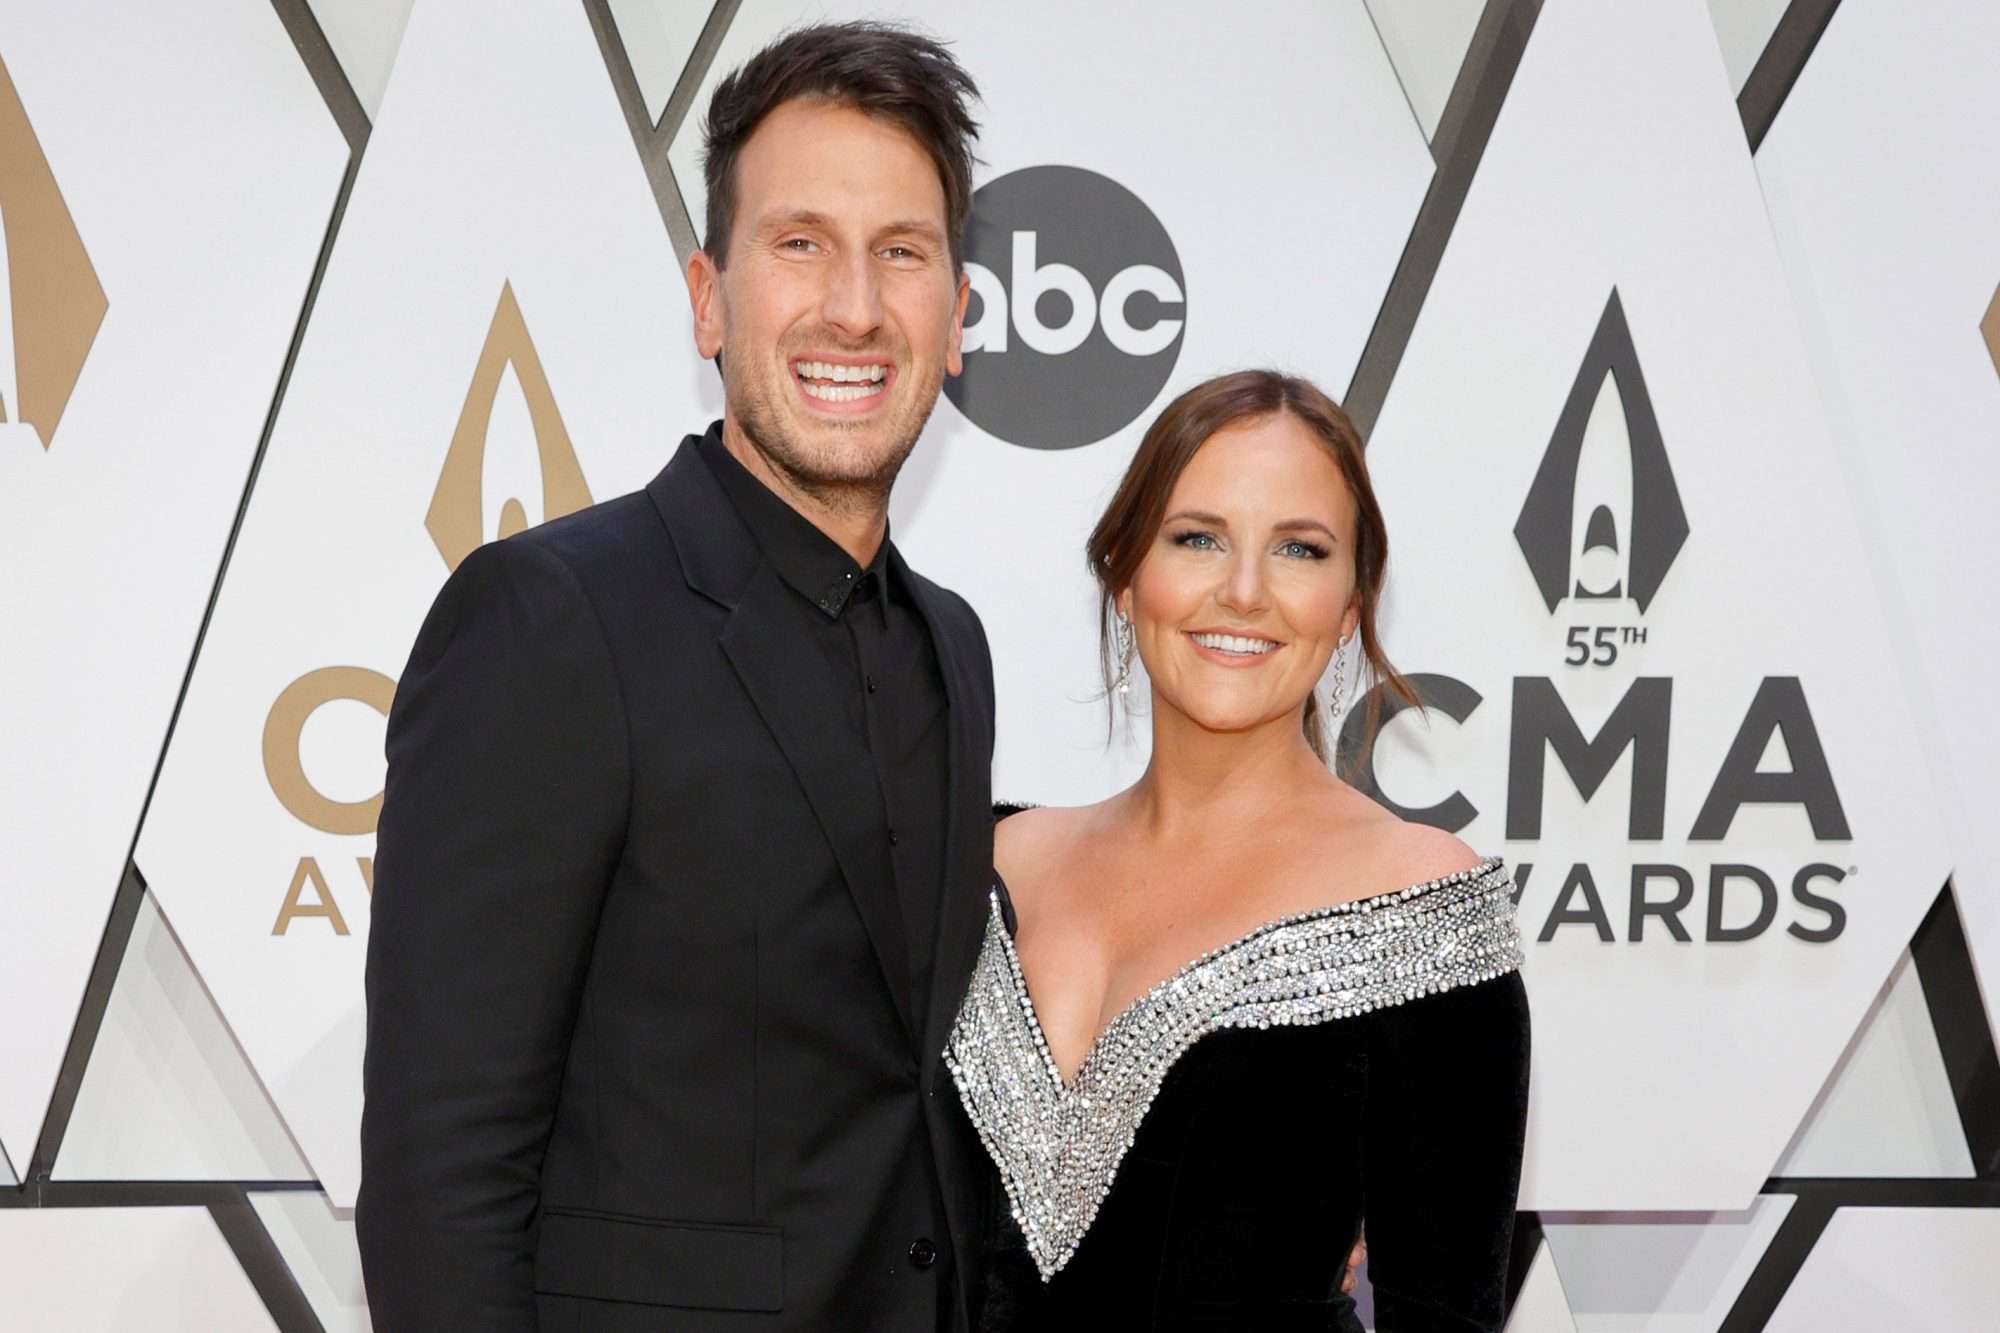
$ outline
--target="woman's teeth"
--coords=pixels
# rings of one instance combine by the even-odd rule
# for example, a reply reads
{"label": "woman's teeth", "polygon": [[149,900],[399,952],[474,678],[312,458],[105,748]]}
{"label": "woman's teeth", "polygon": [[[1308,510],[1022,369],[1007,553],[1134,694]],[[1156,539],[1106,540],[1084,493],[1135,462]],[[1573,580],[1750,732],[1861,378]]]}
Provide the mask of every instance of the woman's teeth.
{"label": "woman's teeth", "polygon": [[889,369],[884,364],[860,365],[814,362],[799,362],[794,364],[794,370],[806,395],[825,401],[836,402],[852,401],[878,393]]}
{"label": "woman's teeth", "polygon": [[1257,655],[1273,650],[1279,646],[1275,641],[1231,635],[1198,633],[1191,636],[1199,644],[1214,650],[1237,655]]}

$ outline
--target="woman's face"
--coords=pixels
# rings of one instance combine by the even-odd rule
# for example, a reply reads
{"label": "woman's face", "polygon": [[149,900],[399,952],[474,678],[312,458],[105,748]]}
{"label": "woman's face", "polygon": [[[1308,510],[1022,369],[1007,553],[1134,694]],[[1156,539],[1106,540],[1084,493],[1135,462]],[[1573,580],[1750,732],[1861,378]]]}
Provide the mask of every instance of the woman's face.
{"label": "woman's face", "polygon": [[1240,732],[1284,718],[1296,719],[1340,640],[1352,631],[1357,617],[1353,547],[1356,506],[1330,448],[1296,417],[1283,412],[1229,426],[1208,439],[1195,453],[1170,493],[1164,521],[1118,604],[1134,627],[1137,647],[1154,690],[1156,708],[1171,709],[1211,732]]}

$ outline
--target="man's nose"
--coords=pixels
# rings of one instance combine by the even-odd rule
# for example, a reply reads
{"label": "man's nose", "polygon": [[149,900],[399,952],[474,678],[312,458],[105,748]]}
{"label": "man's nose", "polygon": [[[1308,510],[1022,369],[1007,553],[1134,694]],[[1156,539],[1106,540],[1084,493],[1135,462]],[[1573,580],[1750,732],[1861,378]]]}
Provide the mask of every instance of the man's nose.
{"label": "man's nose", "polygon": [[879,278],[871,254],[849,252],[831,266],[822,306],[822,317],[830,325],[857,340],[871,335],[881,324],[881,298]]}

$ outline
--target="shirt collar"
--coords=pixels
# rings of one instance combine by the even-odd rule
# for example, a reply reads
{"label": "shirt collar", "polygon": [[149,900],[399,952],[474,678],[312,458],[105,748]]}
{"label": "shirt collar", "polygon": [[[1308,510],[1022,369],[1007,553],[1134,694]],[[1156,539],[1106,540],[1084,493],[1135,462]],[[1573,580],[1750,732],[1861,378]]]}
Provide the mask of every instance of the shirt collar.
{"label": "shirt collar", "polygon": [[886,590],[888,580],[886,555],[889,548],[888,532],[865,570],[848,553],[742,465],[722,442],[722,422],[716,421],[701,438],[697,447],[753,538],[785,582],[830,619],[838,619],[858,589],[870,581]]}

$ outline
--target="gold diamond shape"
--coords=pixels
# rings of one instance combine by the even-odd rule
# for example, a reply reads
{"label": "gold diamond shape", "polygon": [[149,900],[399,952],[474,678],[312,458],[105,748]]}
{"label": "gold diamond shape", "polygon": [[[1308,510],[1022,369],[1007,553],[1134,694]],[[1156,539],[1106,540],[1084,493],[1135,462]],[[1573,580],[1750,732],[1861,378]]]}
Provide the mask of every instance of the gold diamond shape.
{"label": "gold diamond shape", "polygon": [[2000,371],[2000,286],[1997,286],[1992,300],[1981,322],[1981,330],[1990,356],[1994,362],[1996,371]]}
{"label": "gold diamond shape", "polygon": [[0,319],[8,322],[0,331],[0,422],[30,424],[48,449],[107,309],[106,297],[5,64],[0,59]]}
{"label": "gold diamond shape", "polygon": [[[591,496],[510,284],[505,282],[424,524],[449,569],[453,569],[489,537],[483,530],[483,465],[491,417],[505,367],[511,362],[529,409],[539,459],[545,518],[552,519],[590,505]],[[525,507],[511,496],[502,507],[497,536],[506,537],[527,526]]]}

